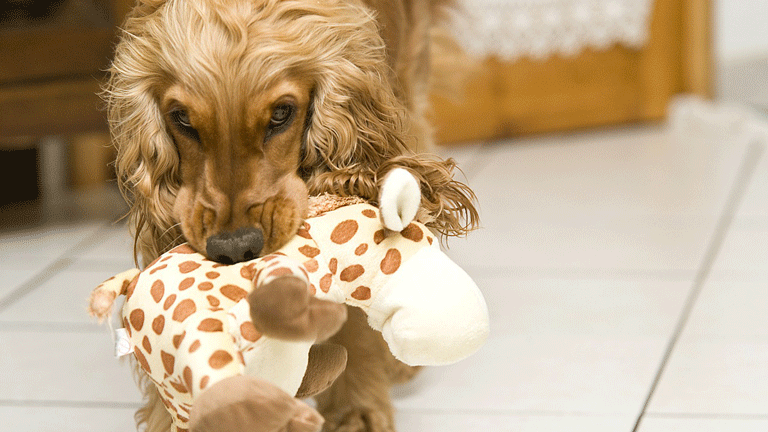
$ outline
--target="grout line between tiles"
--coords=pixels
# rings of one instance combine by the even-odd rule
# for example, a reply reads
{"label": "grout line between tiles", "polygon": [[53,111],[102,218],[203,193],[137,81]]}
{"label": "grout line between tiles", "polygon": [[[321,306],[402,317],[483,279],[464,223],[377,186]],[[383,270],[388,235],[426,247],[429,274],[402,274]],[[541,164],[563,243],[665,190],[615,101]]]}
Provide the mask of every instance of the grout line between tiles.
{"label": "grout line between tiles", "polygon": [[638,432],[653,396],[659,384],[673,352],[676,347],[702,289],[710,274],[715,261],[735,217],[739,206],[746,192],[757,166],[761,156],[765,149],[764,145],[753,142],[746,150],[727,200],[720,215],[698,271],[694,280],[689,294],[684,305],[679,319],[648,393],[632,432]]}
{"label": "grout line between tiles", "polygon": [[60,257],[30,278],[0,300],[0,313],[7,308],[41,285],[49,280],[54,276],[68,267],[75,261],[73,259]]}
{"label": "grout line between tiles", "polygon": [[55,400],[0,400],[0,407],[35,407],[58,408],[112,408],[139,409],[143,405],[140,403],[120,402],[98,401],[77,401]]}
{"label": "grout line between tiles", "polygon": [[96,231],[68,249],[64,252],[50,264],[30,278],[0,300],[0,313],[52,278],[60,272],[73,264],[76,261],[71,257],[78,253],[83,251],[92,246],[101,238],[111,223],[100,226]]}

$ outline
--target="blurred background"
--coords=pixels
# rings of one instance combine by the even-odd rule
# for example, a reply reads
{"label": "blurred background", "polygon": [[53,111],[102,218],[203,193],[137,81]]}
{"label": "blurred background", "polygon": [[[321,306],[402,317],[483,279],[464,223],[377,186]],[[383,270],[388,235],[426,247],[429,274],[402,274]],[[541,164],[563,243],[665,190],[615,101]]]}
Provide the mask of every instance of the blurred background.
{"label": "blurred background", "polygon": [[[452,98],[439,93],[434,99],[434,120],[439,143],[446,144],[488,140],[625,123],[664,120],[671,97],[683,93],[765,107],[768,102],[765,86],[759,85],[768,75],[768,31],[763,21],[768,15],[768,4],[759,0],[639,0],[634,2],[610,1],[533,1],[529,7],[518,1],[488,0],[473,3],[465,0],[454,15],[448,32],[480,63]],[[3,191],[0,204],[5,207],[60,194],[62,189],[82,189],[104,184],[113,173],[107,164],[112,158],[102,106],[97,95],[115,42],[116,27],[134,2],[130,0],[3,0],[0,4],[0,150],[4,184],[12,178],[18,187]]]}
{"label": "blurred background", "polygon": [[[0,170],[3,184],[15,186],[3,188],[0,198],[4,225],[37,223],[44,217],[54,217],[75,198],[71,192],[101,189],[113,175],[109,164],[114,155],[109,146],[106,119],[98,93],[116,41],[117,28],[134,1],[100,0],[57,0],[53,1],[3,0],[0,4]],[[100,204],[84,211],[95,211],[97,216],[105,216]]]}
{"label": "blurred background", "polygon": [[[463,239],[451,239],[449,254],[475,279],[489,302],[492,336],[480,353],[454,366],[430,369],[394,392],[401,431],[768,431],[768,122],[768,2],[761,0],[461,0],[443,33],[451,36],[474,59],[459,69],[470,72],[434,94],[432,115],[441,155],[455,157],[463,173],[458,174],[478,195],[483,228]],[[111,358],[110,336],[85,315],[85,300],[95,284],[133,265],[130,235],[121,218],[127,209],[115,185],[107,126],[99,92],[122,19],[133,0],[0,0],[0,282],[0,431],[132,431],[132,414],[141,402],[126,365]]]}
{"label": "blurred background", "polygon": [[[451,144],[611,125],[664,120],[671,97],[683,93],[765,107],[768,102],[768,92],[761,83],[768,75],[768,30],[763,22],[768,15],[768,3],[758,0],[639,0],[632,2],[617,0],[551,1],[484,0],[479,2],[462,1],[447,30],[479,63],[452,98],[438,92],[434,99],[434,120],[439,143]],[[116,27],[134,2],[130,0],[3,0],[0,4],[0,165],[5,185],[12,179],[17,187],[1,192],[0,205],[7,210],[58,196],[71,188],[80,190],[103,185],[113,172],[107,164],[112,158],[102,106],[97,95],[115,41]]]}

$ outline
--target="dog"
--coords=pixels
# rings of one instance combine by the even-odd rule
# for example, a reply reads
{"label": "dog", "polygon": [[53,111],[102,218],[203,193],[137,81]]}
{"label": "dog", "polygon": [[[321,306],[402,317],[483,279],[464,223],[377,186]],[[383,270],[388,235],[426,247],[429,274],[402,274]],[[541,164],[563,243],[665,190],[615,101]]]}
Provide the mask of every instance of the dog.
{"label": "dog", "polygon": [[[382,178],[395,167],[407,168],[420,182],[423,195],[419,219],[443,235],[461,235],[476,227],[478,219],[474,194],[465,184],[453,179],[454,163],[421,153],[432,145],[425,113],[429,85],[430,31],[448,0],[139,0],[124,25],[104,91],[113,142],[117,149],[116,168],[119,184],[130,205],[129,219],[135,238],[133,254],[145,264],[184,241],[211,259],[229,264],[268,254],[281,246],[296,232],[307,212],[307,196],[324,193],[359,196],[376,204]],[[347,347],[349,361],[345,371],[328,390],[317,396],[317,407],[326,420],[325,431],[394,431],[393,410],[389,395],[390,386],[411,377],[416,370],[394,360],[380,335],[370,329],[362,312],[350,308],[347,321],[332,341]],[[171,425],[160,396],[137,369],[147,402],[135,417],[149,432],[168,431]]]}

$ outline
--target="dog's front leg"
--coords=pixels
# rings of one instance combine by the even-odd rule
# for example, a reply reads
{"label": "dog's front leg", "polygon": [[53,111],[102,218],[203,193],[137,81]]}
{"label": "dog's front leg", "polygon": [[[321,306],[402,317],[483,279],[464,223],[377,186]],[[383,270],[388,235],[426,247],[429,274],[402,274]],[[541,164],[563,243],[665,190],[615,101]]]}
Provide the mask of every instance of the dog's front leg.
{"label": "dog's front leg", "polygon": [[323,431],[332,432],[394,432],[394,411],[390,397],[392,358],[388,348],[380,333],[372,329],[368,324],[366,315],[359,308],[349,307],[348,318],[341,330],[329,340],[345,347],[348,352],[347,368],[329,389],[316,397],[318,411],[327,419]]}

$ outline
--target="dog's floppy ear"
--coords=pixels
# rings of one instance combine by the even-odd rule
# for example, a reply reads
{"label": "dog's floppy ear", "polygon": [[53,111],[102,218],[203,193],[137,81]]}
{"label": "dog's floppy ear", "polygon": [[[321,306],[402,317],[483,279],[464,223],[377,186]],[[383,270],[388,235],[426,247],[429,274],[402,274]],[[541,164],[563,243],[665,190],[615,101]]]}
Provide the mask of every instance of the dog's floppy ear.
{"label": "dog's floppy ear", "polygon": [[[329,22],[311,27],[320,30],[318,34],[302,39],[313,42],[313,46],[304,48],[315,53],[311,61],[314,83],[312,110],[306,133],[305,151],[300,169],[312,194],[328,193],[359,196],[374,203],[378,200],[381,184],[387,173],[398,167],[407,169],[416,179],[421,188],[422,199],[418,211],[418,218],[432,228],[445,235],[463,235],[478,225],[474,194],[465,184],[453,179],[454,161],[414,153],[416,136],[413,118],[397,93],[394,73],[387,62],[386,49],[374,16],[369,10],[345,2],[344,7],[318,18]],[[343,49],[339,49],[338,41],[344,41]]]}
{"label": "dog's floppy ear", "polygon": [[[122,38],[117,47],[109,78],[102,95],[107,103],[107,111],[113,142],[118,152],[115,164],[119,185],[131,204],[131,215],[136,237],[135,250],[147,251],[156,256],[163,252],[161,249],[173,244],[180,234],[170,229],[174,224],[172,216],[173,203],[178,186],[178,154],[166,127],[155,90],[161,88],[163,79],[154,60],[159,57],[157,45],[152,43],[152,38],[142,37],[147,18],[135,15],[128,18]],[[142,0],[134,12],[143,7],[158,6],[162,1]],[[145,256],[146,261],[155,257]]]}
{"label": "dog's floppy ear", "polygon": [[[386,50],[374,17],[371,12],[362,7],[347,4],[345,8],[338,8],[335,14],[323,18],[340,22],[316,27],[326,33],[317,35],[317,50],[312,74],[315,78],[311,115],[306,136],[306,153],[302,165],[303,169],[315,173],[348,168],[352,165],[375,167],[383,160],[406,151],[412,138],[408,133],[412,127],[405,106],[397,96],[393,85],[394,75],[386,60]],[[339,39],[344,41],[344,49],[340,50],[338,43]]]}

